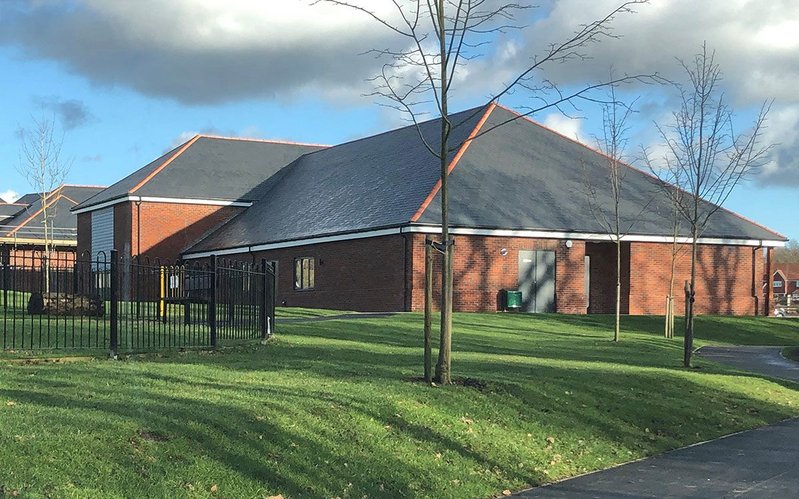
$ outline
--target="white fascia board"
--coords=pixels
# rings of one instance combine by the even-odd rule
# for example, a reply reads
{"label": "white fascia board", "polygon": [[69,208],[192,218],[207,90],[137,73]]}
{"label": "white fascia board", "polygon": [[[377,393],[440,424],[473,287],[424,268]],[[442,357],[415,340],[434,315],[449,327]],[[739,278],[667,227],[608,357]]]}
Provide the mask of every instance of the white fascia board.
{"label": "white fascia board", "polygon": [[[606,233],[590,233],[555,231],[532,230],[491,229],[451,228],[449,232],[455,235],[468,235],[552,239],[569,239],[591,241],[613,241],[615,237]],[[781,241],[750,239],[722,238],[707,238],[699,237],[698,244],[723,245],[779,247],[785,246],[785,242]],[[669,236],[638,235],[625,235],[620,240],[630,242],[673,243],[673,238]],[[431,234],[440,234],[440,227],[434,226],[412,226],[405,229],[404,232],[411,232]],[[691,237],[678,237],[676,241],[680,244],[687,244],[691,242]]]}
{"label": "white fascia board", "polygon": [[216,251],[208,251],[183,255],[185,259],[207,258],[214,255],[219,256],[233,254],[238,254],[287,248],[309,245],[361,239],[391,235],[397,235],[407,231],[407,228],[392,228],[388,229],[382,229],[353,233],[308,238],[296,240],[265,244],[261,244],[220,250]]}
{"label": "white fascia board", "polygon": [[225,206],[242,207],[247,208],[252,206],[253,202],[213,200],[182,198],[154,197],[140,196],[126,196],[94,205],[89,206],[73,211],[75,215],[94,211],[111,206],[127,202],[144,202],[157,203],[180,204],[202,205],[215,206]]}
{"label": "white fascia board", "polygon": [[[296,240],[265,244],[194,253],[184,255],[185,259],[207,258],[214,255],[219,256],[255,252],[333,242],[344,241],[408,233],[440,234],[440,227],[432,226],[407,226],[403,227],[308,238]],[[613,235],[601,233],[589,233],[531,230],[493,229],[451,228],[450,233],[454,235],[466,235],[547,239],[569,239],[591,241],[613,241]],[[758,247],[784,247],[786,242],[764,240],[719,238],[699,238],[697,243],[712,245],[728,245]],[[623,242],[672,243],[674,238],[666,236],[638,235],[629,235],[621,237]],[[687,237],[678,237],[677,242],[681,244],[688,244],[692,240]]]}

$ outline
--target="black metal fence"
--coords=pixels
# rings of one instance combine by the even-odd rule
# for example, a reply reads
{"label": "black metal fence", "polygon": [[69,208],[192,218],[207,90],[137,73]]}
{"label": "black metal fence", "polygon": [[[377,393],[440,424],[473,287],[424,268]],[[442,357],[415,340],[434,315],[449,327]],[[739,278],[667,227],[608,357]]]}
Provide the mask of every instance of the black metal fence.
{"label": "black metal fence", "polygon": [[259,265],[211,258],[206,262],[167,262],[156,259],[120,258],[115,250],[109,255],[100,252],[94,259],[87,254],[75,257],[61,255],[47,259],[42,252],[6,253],[0,255],[0,310],[3,314],[0,326],[0,347],[4,350],[34,350],[57,349],[107,350],[111,353],[217,346],[221,343],[269,337],[274,331],[276,284],[274,270],[265,260]]}

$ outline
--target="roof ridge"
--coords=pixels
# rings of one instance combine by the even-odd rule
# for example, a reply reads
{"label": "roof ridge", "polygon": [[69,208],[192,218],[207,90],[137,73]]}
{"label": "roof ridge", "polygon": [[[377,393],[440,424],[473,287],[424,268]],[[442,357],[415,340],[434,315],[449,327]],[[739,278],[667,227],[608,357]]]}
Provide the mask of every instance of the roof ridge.
{"label": "roof ridge", "polygon": [[243,141],[276,144],[315,147],[321,147],[328,148],[333,146],[327,144],[309,143],[294,141],[275,139],[252,138],[244,137],[238,137],[226,136],[211,134],[198,134],[199,137],[203,138],[223,140]]}
{"label": "roof ridge", "polygon": [[[496,107],[496,103],[493,102],[486,106],[480,119],[461,146],[456,154],[450,162],[447,168],[447,176],[449,176],[476,136]],[[442,182],[440,176],[438,180],[432,189],[415,213],[411,217],[410,222],[416,222],[422,216],[441,188]]]}
{"label": "roof ridge", "polygon": [[[356,143],[362,141],[371,139],[406,129],[427,124],[442,119],[438,116],[418,123],[412,123],[407,125],[401,126],[370,135],[360,137],[331,146],[331,148],[334,148]],[[484,103],[483,105],[477,106],[459,111],[450,114],[450,117],[461,114],[465,114],[471,111],[475,111],[479,109],[487,107]],[[322,151],[312,151],[305,154],[306,155],[315,154]],[[465,120],[456,124],[459,125],[465,123]]]}
{"label": "roof ridge", "polygon": [[[497,106],[529,122],[530,123],[568,140],[606,158],[611,159],[607,154],[596,148],[590,146],[536,121],[531,118],[505,106],[497,103]],[[775,235],[784,239],[788,239],[786,236],[757,222],[754,221],[719,204],[713,203],[703,198],[699,198],[704,201],[721,209],[747,222],[757,226]],[[659,182],[664,182],[677,188],[692,197],[693,194],[669,182],[664,181],[653,174],[630,164],[624,161],[617,161],[621,164],[632,170],[639,172]]]}
{"label": "roof ridge", "polygon": [[77,184],[65,183],[60,186],[62,187],[83,188],[99,188],[104,189],[108,187],[108,186],[97,185],[89,184]]}

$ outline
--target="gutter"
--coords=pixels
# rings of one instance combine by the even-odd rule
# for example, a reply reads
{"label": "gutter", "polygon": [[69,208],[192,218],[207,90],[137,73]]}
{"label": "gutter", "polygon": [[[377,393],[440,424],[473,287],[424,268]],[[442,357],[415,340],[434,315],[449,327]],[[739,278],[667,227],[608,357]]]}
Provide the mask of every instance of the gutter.
{"label": "gutter", "polygon": [[[239,246],[209,251],[184,252],[183,259],[203,258],[215,255],[217,256],[248,253],[316,244],[411,233],[438,234],[442,231],[439,226],[416,225],[407,225],[377,228],[351,232],[344,232],[306,238]],[[454,235],[465,235],[543,239],[568,239],[605,242],[613,240],[613,236],[605,233],[586,233],[566,231],[529,230],[517,229],[491,229],[452,227],[449,232]],[[698,238],[698,244],[758,247],[781,247],[785,245],[784,241],[726,238]],[[662,243],[673,243],[673,236],[628,235],[621,238],[625,242]],[[690,237],[680,237],[678,243],[685,244],[690,242]]]}

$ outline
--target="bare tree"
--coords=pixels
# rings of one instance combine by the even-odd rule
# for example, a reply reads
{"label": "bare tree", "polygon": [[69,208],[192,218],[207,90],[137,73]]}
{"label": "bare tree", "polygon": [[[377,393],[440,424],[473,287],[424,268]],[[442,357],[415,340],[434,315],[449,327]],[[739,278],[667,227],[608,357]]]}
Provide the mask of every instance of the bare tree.
{"label": "bare tree", "polygon": [[18,172],[25,177],[30,185],[40,197],[45,263],[45,292],[49,292],[49,267],[52,254],[54,237],[53,230],[53,221],[57,214],[51,198],[56,188],[63,184],[71,168],[71,161],[66,161],[61,157],[63,140],[63,135],[57,136],[54,118],[39,117],[33,118],[31,128],[21,129],[21,147],[20,158],[17,168]]}
{"label": "bare tree", "polygon": [[[451,140],[452,134],[462,123],[454,123],[450,116],[449,98],[457,81],[456,75],[463,65],[481,55],[480,51],[502,33],[522,28],[515,19],[530,5],[492,0],[390,0],[387,4],[393,5],[393,14],[383,16],[377,13],[372,3],[342,0],[318,0],[313,3],[325,3],[350,8],[370,17],[396,36],[399,48],[374,49],[368,52],[384,61],[380,73],[370,81],[376,86],[372,96],[380,98],[383,104],[398,110],[417,126],[420,140],[440,164],[441,242],[435,245],[442,254],[442,280],[439,355],[435,370],[435,381],[444,384],[451,383],[451,336],[453,297],[453,242],[450,237],[448,199],[448,170],[450,155],[462,147],[466,141],[472,140],[503,124],[495,125],[458,143]],[[542,76],[541,71],[549,64],[584,60],[586,56],[584,48],[603,39],[616,37],[610,25],[617,15],[632,12],[632,7],[647,0],[631,0],[621,4],[602,18],[579,26],[576,31],[561,41],[549,44],[540,54],[531,56],[528,63],[485,102],[485,107],[516,89],[527,89],[535,103],[509,121],[550,108],[557,108],[580,99],[589,99],[590,91],[615,83],[636,79],[643,80],[645,76],[625,76],[614,82],[602,82],[586,86],[572,92],[564,92],[555,84]],[[440,118],[440,140],[433,144],[421,132],[417,124],[431,107]]]}
{"label": "bare tree", "polygon": [[[597,147],[605,156],[607,185],[592,183],[592,176],[586,174],[586,186],[589,204],[594,217],[614,243],[616,260],[615,305],[614,341],[618,342],[620,338],[621,297],[622,243],[623,239],[631,230],[649,204],[644,205],[638,215],[630,219],[623,216],[620,209],[625,176],[629,170],[626,152],[629,129],[628,120],[633,111],[633,107],[617,100],[615,85],[610,85],[608,92],[608,100],[602,106],[603,127],[601,136],[596,139]],[[600,189],[609,191],[611,198],[610,206],[600,199]]]}
{"label": "bare tree", "polygon": [[682,195],[673,198],[675,208],[688,226],[691,255],[690,279],[686,288],[687,297],[684,344],[684,365],[690,368],[693,349],[694,325],[694,306],[696,291],[696,264],[699,239],[712,217],[722,206],[736,186],[764,163],[771,147],[761,145],[761,137],[770,105],[764,102],[749,130],[741,133],[735,131],[734,113],[727,103],[721,84],[722,74],[712,52],[703,44],[701,52],[688,62],[679,61],[689,80],[685,86],[679,86],[680,106],[672,115],[672,122],[666,126],[656,125],[665,146],[664,167],[657,171],[668,191],[683,190]]}
{"label": "bare tree", "polygon": [[773,257],[775,263],[799,263],[799,241],[795,240],[789,240],[784,248],[775,248]]}

